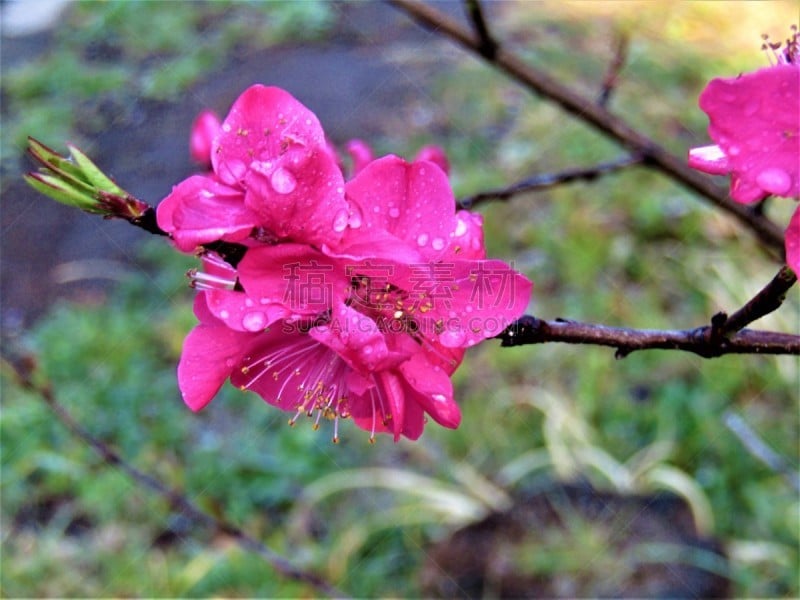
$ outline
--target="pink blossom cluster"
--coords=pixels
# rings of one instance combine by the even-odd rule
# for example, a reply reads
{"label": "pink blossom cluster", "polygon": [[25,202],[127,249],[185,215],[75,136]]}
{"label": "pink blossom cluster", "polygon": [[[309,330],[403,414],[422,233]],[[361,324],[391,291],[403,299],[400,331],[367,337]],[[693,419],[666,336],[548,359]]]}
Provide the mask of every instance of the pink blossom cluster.
{"label": "pink blossom cluster", "polygon": [[[181,251],[201,253],[203,268],[190,274],[198,291],[194,307],[199,323],[187,336],[178,368],[179,387],[188,406],[197,411],[209,403],[227,379],[239,389],[254,391],[269,403],[293,414],[291,424],[301,415],[334,421],[333,438],[338,441],[338,420],[349,418],[372,435],[381,432],[418,439],[428,417],[445,427],[456,428],[461,418],[450,377],[462,361],[466,348],[503,332],[528,306],[532,283],[504,262],[486,259],[481,215],[457,209],[447,175],[448,163],[441,149],[427,148],[411,163],[392,155],[375,159],[368,145],[357,140],[347,145],[354,166],[348,179],[316,116],[283,89],[254,85],[241,94],[222,123],[211,113],[201,114],[192,130],[191,149],[193,158],[211,169],[180,182],[157,208],[158,223]],[[238,261],[217,252],[221,244],[239,244],[245,252]]]}
{"label": "pink blossom cluster", "polygon": [[[781,44],[765,43],[764,49],[772,53],[772,65],[734,78],[716,78],[710,82],[700,96],[699,105],[709,116],[709,135],[717,144],[692,149],[689,153],[689,166],[707,173],[721,175],[730,174],[730,197],[741,203],[755,203],[771,195],[800,199],[800,40],[795,26],[793,36],[787,40],[781,51]],[[796,273],[800,273],[800,207],[791,220],[785,236],[787,263]]]}

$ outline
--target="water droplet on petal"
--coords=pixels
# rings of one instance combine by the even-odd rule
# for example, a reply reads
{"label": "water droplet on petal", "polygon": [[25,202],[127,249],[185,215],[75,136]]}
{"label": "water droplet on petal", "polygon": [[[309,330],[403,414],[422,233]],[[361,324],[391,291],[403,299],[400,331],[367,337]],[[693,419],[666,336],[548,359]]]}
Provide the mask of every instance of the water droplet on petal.
{"label": "water droplet on petal", "polygon": [[440,342],[447,347],[458,347],[463,345],[467,335],[462,330],[446,330],[440,336]]}
{"label": "water droplet on petal", "polygon": [[427,244],[429,237],[427,234],[423,233],[418,236],[417,241],[418,245],[420,246],[424,246]]}
{"label": "water droplet on petal", "polygon": [[275,170],[271,176],[270,181],[273,188],[278,194],[288,194],[294,191],[297,186],[297,180],[293,174],[285,168],[280,167]]}
{"label": "water droplet on petal", "polygon": [[432,246],[434,250],[438,251],[443,249],[445,245],[445,243],[443,239],[439,238],[434,238],[432,242]]}
{"label": "water droplet on petal", "polygon": [[365,346],[363,350],[364,354],[368,355],[373,353],[373,348],[370,346]]}
{"label": "water droplet on petal", "polygon": [[727,149],[727,153],[731,156],[738,156],[741,152],[741,148],[737,145],[733,145],[728,148]]}
{"label": "water droplet on petal", "polygon": [[245,330],[255,332],[264,329],[266,322],[266,318],[264,314],[260,312],[252,312],[245,315],[242,320],[242,325]]}
{"label": "water droplet on petal", "polygon": [[390,217],[395,218],[399,217],[400,213],[399,209],[395,207],[393,207],[389,209],[388,213]]}
{"label": "water droplet on petal", "polygon": [[351,208],[348,220],[348,224],[350,228],[355,229],[361,227],[362,223],[362,215],[361,211],[359,207],[354,204]]}
{"label": "water droplet on petal", "polygon": [[226,310],[222,310],[220,313],[220,318],[224,320],[229,318],[230,315],[228,311]]}
{"label": "water droplet on petal", "polygon": [[334,218],[333,225],[333,230],[337,232],[342,232],[347,227],[348,217],[348,211],[345,209],[340,209],[336,214]]}
{"label": "water droplet on petal", "polygon": [[436,393],[438,394],[432,394],[432,399],[437,402],[442,403],[447,402],[447,398],[445,395]]}
{"label": "water droplet on petal", "polygon": [[456,237],[460,237],[464,235],[467,231],[467,226],[466,222],[462,219],[458,217],[456,228],[454,233]]}
{"label": "water droplet on petal", "polygon": [[780,195],[785,195],[792,189],[792,179],[791,175],[781,168],[769,168],[764,170],[756,177],[756,181],[761,189],[773,194]]}

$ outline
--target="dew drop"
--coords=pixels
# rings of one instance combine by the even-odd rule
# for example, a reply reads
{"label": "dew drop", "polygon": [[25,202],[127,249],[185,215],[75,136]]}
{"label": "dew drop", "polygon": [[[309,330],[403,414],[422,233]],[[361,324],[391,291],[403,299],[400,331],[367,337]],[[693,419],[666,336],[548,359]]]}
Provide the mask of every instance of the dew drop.
{"label": "dew drop", "polygon": [[297,186],[297,181],[294,175],[285,168],[280,167],[274,171],[270,179],[271,185],[276,192],[280,194],[288,194],[294,191]]}
{"label": "dew drop", "polygon": [[727,149],[727,153],[731,156],[738,156],[741,152],[741,148],[737,145],[733,145],[728,148]]}
{"label": "dew drop", "polygon": [[457,347],[462,346],[467,336],[462,330],[447,330],[440,335],[440,342],[446,347]]}
{"label": "dew drop", "polygon": [[770,193],[778,195],[785,195],[791,190],[792,184],[792,176],[783,169],[774,167],[762,170],[756,178],[756,181],[760,188]]}
{"label": "dew drop", "polygon": [[344,231],[347,226],[348,220],[348,211],[345,209],[340,209],[336,214],[334,218],[333,225],[333,230],[336,232],[340,232]]}
{"label": "dew drop", "polygon": [[420,246],[424,246],[427,244],[429,237],[427,234],[423,233],[418,236],[417,241],[418,245]]}
{"label": "dew drop", "polygon": [[357,229],[361,227],[362,223],[362,215],[361,211],[359,207],[354,205],[351,209],[348,220],[348,226],[353,229]]}
{"label": "dew drop", "polygon": [[370,346],[365,346],[363,350],[364,354],[369,355],[373,353],[373,348]]}
{"label": "dew drop", "polygon": [[400,214],[399,208],[393,207],[389,209],[388,213],[390,217],[394,218],[398,218]]}
{"label": "dew drop", "polygon": [[432,246],[434,250],[438,251],[443,249],[445,245],[445,243],[443,239],[439,238],[434,238],[432,242]]}
{"label": "dew drop", "polygon": [[445,395],[436,393],[438,394],[432,394],[432,399],[437,402],[442,403],[447,402],[447,398]]}
{"label": "dew drop", "polygon": [[228,311],[226,310],[222,310],[220,313],[220,318],[224,320],[229,318],[230,315]]}
{"label": "dew drop", "polygon": [[261,303],[259,304],[265,305],[269,303],[269,299],[266,297],[261,297],[259,301]]}
{"label": "dew drop", "polygon": [[222,125],[222,130],[227,133],[231,131],[231,125],[227,122]]}
{"label": "dew drop", "polygon": [[245,315],[242,320],[242,325],[245,330],[255,332],[264,329],[266,322],[266,318],[264,314],[260,312],[252,312]]}
{"label": "dew drop", "polygon": [[460,237],[464,235],[467,231],[467,226],[466,222],[462,219],[458,217],[456,228],[454,233],[456,237]]}
{"label": "dew drop", "polygon": [[253,302],[250,298],[246,298],[245,300],[245,304],[247,307],[251,307],[255,304]]}

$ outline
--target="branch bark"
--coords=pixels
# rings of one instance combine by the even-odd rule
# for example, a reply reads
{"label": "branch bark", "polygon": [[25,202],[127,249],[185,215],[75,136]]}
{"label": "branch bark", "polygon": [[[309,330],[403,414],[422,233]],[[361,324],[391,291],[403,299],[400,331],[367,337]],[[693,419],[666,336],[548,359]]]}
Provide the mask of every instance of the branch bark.
{"label": "branch bark", "polygon": [[744,329],[729,335],[721,335],[718,327],[711,325],[685,330],[657,330],[622,328],[560,319],[548,321],[529,315],[524,315],[497,337],[505,347],[556,342],[605,346],[615,348],[615,358],[623,358],[636,350],[663,349],[687,351],[706,358],[711,358],[729,354],[781,354],[800,355],[800,336],[775,332]]}
{"label": "branch bark", "polygon": [[545,173],[532,176],[503,188],[499,188],[482,192],[461,198],[458,202],[460,208],[469,209],[481,203],[493,200],[507,200],[519,194],[552,187],[580,180],[591,181],[601,176],[613,173],[633,165],[642,163],[641,157],[635,156],[625,156],[615,160],[601,163],[592,166],[569,169],[554,173]]}
{"label": "branch bark", "polygon": [[528,65],[512,53],[500,48],[490,57],[482,53],[482,40],[447,16],[423,3],[409,0],[387,0],[390,4],[402,10],[415,21],[439,34],[447,36],[469,50],[482,57],[494,67],[504,72],[531,91],[554,102],[573,115],[589,124],[631,150],[633,154],[641,155],[647,164],[700,195],[709,202],[732,216],[757,236],[765,246],[782,256],[784,251],[783,231],[774,223],[751,208],[728,198],[727,191],[714,184],[710,178],[688,167],[684,158],[676,156],[593,100],[585,97],[563,85],[544,72]]}

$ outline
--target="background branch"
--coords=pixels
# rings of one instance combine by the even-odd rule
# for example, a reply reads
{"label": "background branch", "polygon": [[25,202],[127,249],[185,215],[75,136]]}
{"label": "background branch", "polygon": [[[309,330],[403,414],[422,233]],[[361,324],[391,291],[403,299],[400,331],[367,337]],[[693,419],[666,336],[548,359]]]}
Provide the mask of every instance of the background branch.
{"label": "background branch", "polygon": [[495,39],[490,34],[479,0],[465,0],[465,6],[473,27],[480,40],[480,53],[488,59],[492,59],[497,51],[498,45]]}
{"label": "background branch", "polygon": [[652,330],[623,328],[559,319],[548,321],[529,315],[524,315],[497,337],[504,347],[555,342],[606,346],[616,348],[615,357],[622,358],[634,351],[650,349],[664,349],[688,351],[706,358],[718,357],[727,354],[800,354],[800,336],[774,332],[743,329],[729,336],[719,335],[718,329],[712,325],[686,330]]}
{"label": "background branch", "polygon": [[185,516],[222,534],[233,537],[240,546],[246,550],[257,553],[276,571],[286,578],[307,584],[319,592],[331,597],[343,597],[342,593],[326,581],[314,574],[294,566],[288,560],[274,552],[261,542],[250,536],[234,524],[211,515],[203,511],[194,504],[180,491],[170,488],[159,480],[129,464],[114,450],[101,440],[95,437],[80,425],[57,399],[49,382],[42,382],[36,373],[35,360],[32,356],[11,362],[3,357],[2,362],[9,367],[20,386],[32,392],[46,404],[71,433],[83,441],[99,454],[104,462],[120,470],[133,480],[163,497],[172,508],[179,511]]}
{"label": "background branch", "polygon": [[550,188],[580,180],[592,181],[601,176],[612,173],[633,165],[642,163],[641,157],[635,156],[625,156],[615,160],[596,164],[592,166],[569,169],[560,172],[539,174],[522,180],[503,188],[497,188],[461,198],[458,202],[460,208],[468,209],[486,201],[497,200],[507,200],[519,194],[537,190]]}
{"label": "background branch", "polygon": [[527,64],[514,54],[499,48],[493,56],[483,55],[481,40],[447,16],[423,3],[409,0],[387,0],[390,4],[402,10],[418,23],[452,39],[467,49],[481,56],[497,69],[503,71],[531,91],[551,100],[564,109],[628,148],[634,153],[642,156],[647,164],[697,193],[711,203],[731,215],[754,233],[766,246],[782,257],[784,250],[783,231],[774,223],[748,206],[730,200],[726,190],[718,186],[707,176],[688,167],[685,158],[676,156],[631,126],[623,119],[612,114],[600,104],[577,93],[553,79],[550,75]]}
{"label": "background branch", "polygon": [[596,102],[602,107],[606,107],[618,82],[619,75],[627,59],[627,55],[629,43],[629,36],[625,33],[620,31],[617,35],[613,57],[604,76],[601,91]]}

